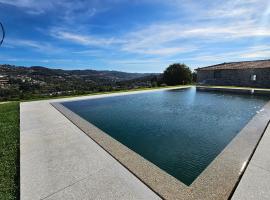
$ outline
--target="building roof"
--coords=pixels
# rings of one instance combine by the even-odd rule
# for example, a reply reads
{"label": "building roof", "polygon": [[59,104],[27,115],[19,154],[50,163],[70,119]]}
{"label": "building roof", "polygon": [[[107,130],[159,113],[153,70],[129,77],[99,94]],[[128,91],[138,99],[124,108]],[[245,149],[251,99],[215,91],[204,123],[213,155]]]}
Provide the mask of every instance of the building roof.
{"label": "building roof", "polygon": [[218,70],[222,70],[245,69],[257,69],[266,68],[270,68],[270,60],[260,60],[256,61],[249,61],[235,62],[225,63],[209,66],[195,69],[198,71],[203,71]]}

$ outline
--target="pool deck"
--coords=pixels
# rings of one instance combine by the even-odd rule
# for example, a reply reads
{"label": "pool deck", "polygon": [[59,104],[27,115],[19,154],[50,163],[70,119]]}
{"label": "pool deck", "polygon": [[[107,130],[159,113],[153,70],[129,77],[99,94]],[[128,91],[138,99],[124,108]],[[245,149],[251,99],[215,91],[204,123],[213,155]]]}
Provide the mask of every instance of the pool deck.
{"label": "pool deck", "polygon": [[247,199],[252,200],[265,200],[270,199],[270,142],[270,126],[268,126],[251,160],[245,171],[241,180],[233,195],[232,200],[243,200]]}
{"label": "pool deck", "polygon": [[[21,200],[32,199],[148,199],[160,199],[160,197],[124,167],[102,148],[92,140],[81,130],[53,107],[50,103],[71,100],[77,100],[88,99],[89,96],[64,99],[38,101],[21,103],[20,108],[20,115],[21,119],[20,126],[20,180]],[[269,199],[270,195],[270,187],[268,183],[270,182],[270,127],[268,127],[265,132],[232,198],[233,199]],[[116,96],[120,94],[106,94],[104,95],[96,95],[92,98],[98,98],[106,96]],[[138,91],[136,92],[128,92],[124,94],[147,92],[150,91]]]}

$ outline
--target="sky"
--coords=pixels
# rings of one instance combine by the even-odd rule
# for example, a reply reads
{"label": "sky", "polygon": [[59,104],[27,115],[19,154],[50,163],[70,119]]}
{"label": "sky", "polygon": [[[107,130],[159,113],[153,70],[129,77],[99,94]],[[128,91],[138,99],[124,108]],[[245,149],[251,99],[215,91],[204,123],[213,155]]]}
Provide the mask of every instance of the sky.
{"label": "sky", "polygon": [[22,66],[45,66],[53,68],[76,69],[116,70],[130,72],[161,72],[172,63],[184,63],[192,69],[225,62],[265,59],[270,59],[270,0],[128,0],[24,0],[0,0],[0,20],[6,29],[6,38],[0,49],[0,63],[12,64]]}

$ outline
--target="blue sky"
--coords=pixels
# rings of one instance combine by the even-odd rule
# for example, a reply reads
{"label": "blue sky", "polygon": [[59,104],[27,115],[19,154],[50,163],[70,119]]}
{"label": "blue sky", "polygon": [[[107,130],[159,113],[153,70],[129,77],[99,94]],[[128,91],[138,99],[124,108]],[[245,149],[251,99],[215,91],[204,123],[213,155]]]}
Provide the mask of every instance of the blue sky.
{"label": "blue sky", "polygon": [[169,64],[178,62],[187,64],[192,69],[218,63],[233,61],[264,59],[270,59],[270,0],[145,0],[92,0],[86,1],[58,0],[0,0],[0,21],[4,24],[6,31],[6,39],[0,49],[0,63],[5,63],[28,66],[37,65],[67,69],[79,69],[116,70],[132,72],[162,72]]}

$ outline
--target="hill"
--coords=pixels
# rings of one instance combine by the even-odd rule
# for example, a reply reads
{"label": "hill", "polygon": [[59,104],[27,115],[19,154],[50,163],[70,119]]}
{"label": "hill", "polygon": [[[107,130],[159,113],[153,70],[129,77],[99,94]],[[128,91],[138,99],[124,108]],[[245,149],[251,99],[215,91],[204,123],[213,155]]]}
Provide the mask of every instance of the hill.
{"label": "hill", "polygon": [[107,91],[123,89],[127,89],[141,87],[151,87],[153,80],[157,80],[154,78],[160,74],[135,73],[131,73],[116,71],[107,71],[105,70],[101,71],[88,69],[86,70],[71,70],[55,69],[39,66],[26,67],[4,64],[0,66],[0,100],[19,98],[26,99],[35,96],[45,96],[60,95],[83,94],[100,91]]}
{"label": "hill", "polygon": [[106,70],[100,71],[87,69],[85,70],[69,70],[55,69],[39,66],[25,67],[21,66],[17,66],[4,64],[5,65],[0,65],[0,74],[2,75],[15,76],[21,75],[19,76],[25,76],[39,78],[51,76],[56,76],[69,77],[73,76],[77,78],[90,79],[95,82],[95,79],[98,83],[100,79],[104,81],[113,82],[127,80],[138,78],[146,76],[151,74],[139,73],[131,73],[116,71],[110,71]]}

